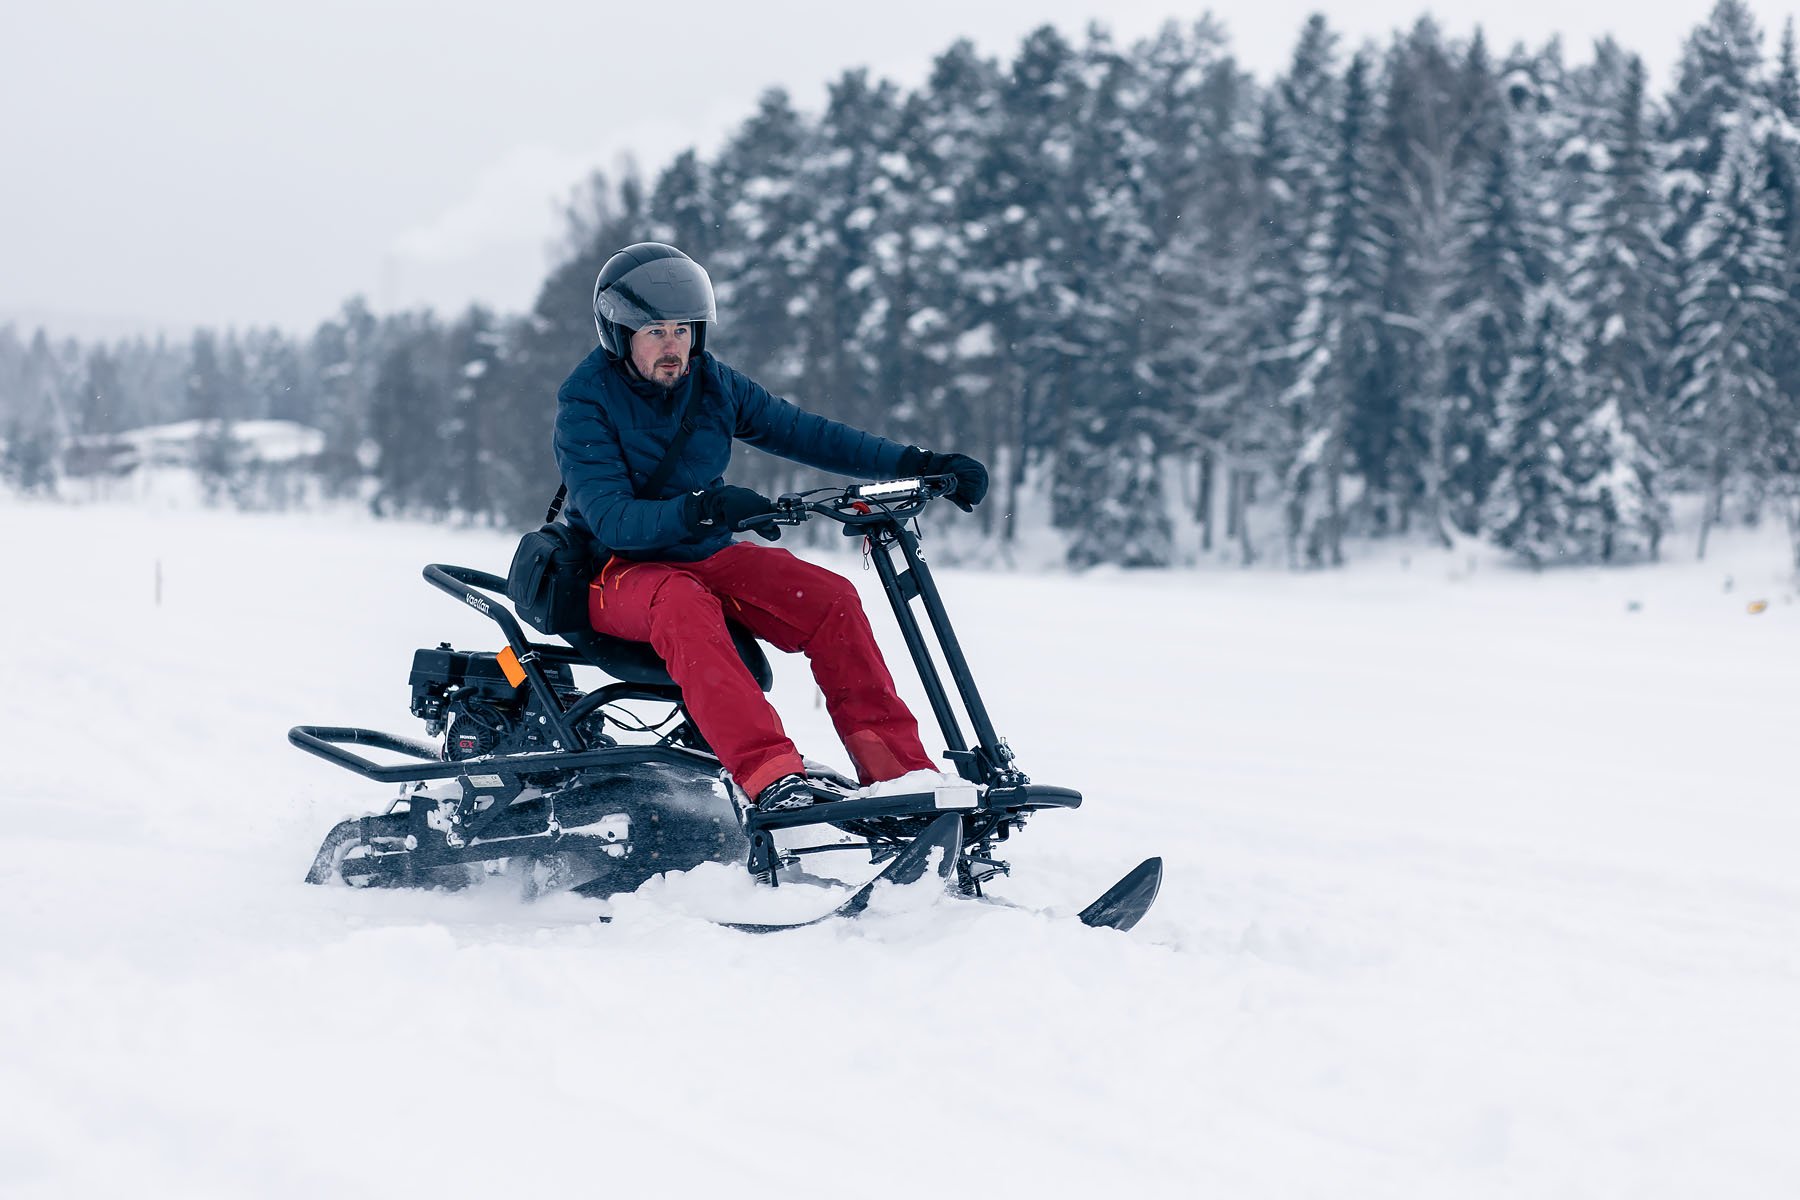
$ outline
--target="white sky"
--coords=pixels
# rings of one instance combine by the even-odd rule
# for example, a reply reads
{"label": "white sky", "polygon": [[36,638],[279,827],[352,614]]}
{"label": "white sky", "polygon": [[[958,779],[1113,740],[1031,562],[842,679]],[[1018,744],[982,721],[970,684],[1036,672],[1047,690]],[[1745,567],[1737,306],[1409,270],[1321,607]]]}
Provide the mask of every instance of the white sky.
{"label": "white sky", "polygon": [[[1048,21],[1074,36],[1099,18],[1125,43],[1205,10],[1164,0],[1010,0],[990,4],[929,0],[876,6],[796,0],[647,6],[600,0],[263,0],[0,0],[0,318],[86,336],[206,324],[308,329],[359,290],[381,309],[424,303],[451,310],[477,299],[511,311],[529,306],[560,228],[559,203],[589,170],[633,153],[649,173],[688,144],[709,150],[748,114],[762,89],[785,85],[804,109],[821,107],[825,82],[858,65],[912,88],[923,82],[933,58],[960,35],[1008,60],[1025,32]],[[1220,0],[1212,10],[1228,24],[1239,59],[1265,80],[1283,65],[1307,13],[1320,9],[1350,39],[1383,38],[1429,9],[1453,36],[1483,25],[1498,48],[1561,33],[1574,62],[1605,32],[1643,54],[1662,83],[1687,32],[1703,19],[1712,1],[1361,0],[1350,6],[1291,0]],[[1792,2],[1752,0],[1772,49]]]}

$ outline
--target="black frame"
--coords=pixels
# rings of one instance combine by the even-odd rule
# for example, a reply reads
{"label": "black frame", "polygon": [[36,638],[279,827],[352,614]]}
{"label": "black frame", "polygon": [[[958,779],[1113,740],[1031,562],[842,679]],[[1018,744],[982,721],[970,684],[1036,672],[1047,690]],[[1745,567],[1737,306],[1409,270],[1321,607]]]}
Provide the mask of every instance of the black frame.
{"label": "black frame", "polygon": [[[461,837],[432,838],[424,805],[415,805],[407,826],[416,844],[406,852],[422,868],[506,856],[497,846],[560,836],[554,800],[559,787],[649,764],[717,773],[719,764],[687,718],[678,688],[671,684],[611,683],[564,708],[541,668],[543,662],[595,665],[573,648],[531,642],[506,604],[483,593],[505,597],[505,580],[486,571],[434,563],[422,570],[426,582],[498,623],[555,735],[553,751],[489,755],[453,761],[440,760],[438,748],[414,739],[354,727],[296,726],[287,734],[292,745],[373,781],[400,784],[463,779]],[[958,874],[965,889],[979,894],[981,881],[1008,867],[993,857],[993,842],[1006,839],[1031,810],[1079,807],[1082,796],[1070,789],[1031,783],[992,723],[920,546],[914,520],[930,501],[948,493],[954,479],[939,477],[781,497],[775,513],[745,523],[799,524],[818,515],[841,523],[847,536],[862,536],[959,776],[986,789],[971,808],[962,809],[964,848]],[[743,815],[751,873],[772,884],[777,870],[804,853],[864,849],[880,862],[941,813],[932,794],[855,798],[769,814],[750,810]],[[672,703],[683,720],[656,743],[587,747],[578,728],[584,718],[611,701],[636,698]],[[774,830],[830,824],[865,840],[782,852],[774,846]],[[919,601],[976,738],[972,746],[966,738],[912,602]],[[529,788],[542,788],[543,820],[536,829],[517,829],[515,802]],[[362,745],[423,761],[382,764],[348,748]],[[362,818],[366,844],[371,821],[393,820]]]}

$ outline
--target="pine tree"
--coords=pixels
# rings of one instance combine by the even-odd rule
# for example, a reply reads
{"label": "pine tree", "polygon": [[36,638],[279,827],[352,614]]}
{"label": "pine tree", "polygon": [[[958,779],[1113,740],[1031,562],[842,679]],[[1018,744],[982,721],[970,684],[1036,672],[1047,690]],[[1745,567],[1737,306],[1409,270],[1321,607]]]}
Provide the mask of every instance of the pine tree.
{"label": "pine tree", "polygon": [[992,324],[993,284],[976,249],[987,213],[979,165],[986,146],[999,136],[1001,71],[996,63],[979,55],[972,44],[962,40],[936,59],[928,85],[903,106],[896,135],[902,164],[884,167],[894,202],[904,205],[891,213],[889,231],[897,260],[883,276],[895,329],[887,339],[884,389],[896,396],[896,434],[928,446],[958,445],[987,460],[993,475],[994,500],[983,507],[984,519],[996,521],[1002,544],[1011,536],[1023,465],[1007,455],[1012,440],[995,426],[995,394],[1013,388],[1009,372],[1019,369],[1000,341]]}
{"label": "pine tree", "polygon": [[7,423],[0,438],[0,479],[25,495],[54,492],[56,481],[56,442],[47,426],[33,424],[22,414],[15,414]]}
{"label": "pine tree", "polygon": [[658,177],[648,204],[648,212],[660,240],[673,244],[701,263],[713,262],[724,241],[724,204],[715,189],[715,172],[690,148],[678,155]]}
{"label": "pine tree", "polygon": [[201,422],[195,444],[195,466],[208,503],[216,503],[234,488],[239,476],[242,453],[230,429],[236,408],[225,366],[214,333],[201,329],[193,335],[186,385],[187,414]]}
{"label": "pine tree", "polygon": [[1667,254],[1656,228],[1661,214],[1645,130],[1645,73],[1641,60],[1631,57],[1618,94],[1599,131],[1598,179],[1587,203],[1574,215],[1575,242],[1570,276],[1576,324],[1589,334],[1581,369],[1581,393],[1593,410],[1592,427],[1603,459],[1594,472],[1590,498],[1601,518],[1602,558],[1610,562],[1621,534],[1641,539],[1649,556],[1654,558],[1669,517],[1662,495],[1662,457],[1653,431],[1658,427],[1659,368],[1669,337],[1666,297],[1673,291]]}
{"label": "pine tree", "polygon": [[817,128],[794,109],[787,94],[777,88],[761,96],[757,112],[729,139],[714,163],[715,186],[725,205],[723,235],[716,260],[705,264],[715,283],[721,318],[716,330],[709,332],[709,347],[780,395],[795,394],[804,381],[804,362],[794,329],[805,281],[798,277],[791,238],[807,219],[813,199],[801,187],[797,169],[817,144]]}
{"label": "pine tree", "polygon": [[371,505],[377,516],[410,513],[438,515],[448,508],[445,485],[446,433],[451,424],[444,411],[443,392],[432,384],[432,359],[440,357],[439,332],[433,323],[426,321],[393,332],[378,370],[369,408],[369,431],[377,456],[374,474],[378,488]]}
{"label": "pine tree", "polygon": [[1503,95],[1478,38],[1465,67],[1476,120],[1465,132],[1467,187],[1457,203],[1460,273],[1445,304],[1444,406],[1432,424],[1432,461],[1441,483],[1446,519],[1463,533],[1477,532],[1488,490],[1501,466],[1493,443],[1498,420],[1499,396],[1528,340],[1526,306],[1534,285],[1531,209],[1523,152],[1514,124],[1527,124],[1529,117],[1513,117],[1509,95]]}
{"label": "pine tree", "polygon": [[[1653,449],[1645,443],[1641,422],[1632,420],[1618,394],[1607,394],[1576,427],[1572,436],[1571,473],[1577,485],[1571,530],[1581,544],[1583,557],[1611,563],[1619,554],[1621,535],[1641,537],[1646,554],[1655,559],[1661,532],[1667,521],[1666,507],[1656,487],[1660,465]],[[1591,403],[1590,396],[1577,391],[1577,411]]]}
{"label": "pine tree", "polygon": [[203,420],[230,422],[243,417],[243,357],[234,337],[219,338],[212,330],[201,329],[194,334],[190,345],[186,389],[186,416]]}
{"label": "pine tree", "polygon": [[1754,120],[1767,99],[1759,80],[1762,74],[1762,34],[1744,0],[1718,0],[1706,23],[1696,29],[1684,43],[1675,90],[1669,98],[1664,140],[1667,146],[1667,166],[1662,189],[1674,215],[1666,237],[1679,251],[1706,208],[1709,188],[1723,161],[1728,130],[1745,120]]}
{"label": "pine tree", "polygon": [[1065,428],[1058,481],[1062,503],[1097,515],[1079,526],[1069,548],[1071,562],[1164,567],[1173,559],[1172,529],[1160,469],[1168,446],[1174,398],[1148,368],[1156,345],[1166,337],[1155,319],[1164,307],[1157,291],[1132,284],[1152,280],[1155,245],[1144,203],[1151,150],[1135,126],[1135,106],[1145,83],[1133,62],[1096,34],[1081,52],[1085,71],[1087,112],[1071,154],[1087,224],[1071,229],[1072,287],[1082,335],[1095,351],[1070,363],[1070,379],[1081,402]]}
{"label": "pine tree", "polygon": [[123,386],[117,358],[103,346],[96,346],[87,352],[84,381],[71,412],[72,423],[79,433],[90,434],[113,431],[121,427],[115,423],[123,407]]}
{"label": "pine tree", "polygon": [[1296,453],[1284,472],[1283,493],[1289,539],[1309,566],[1343,564],[1344,488],[1348,466],[1347,436],[1356,395],[1367,389],[1379,370],[1385,249],[1373,214],[1374,116],[1367,55],[1358,53],[1348,67],[1328,189],[1328,218],[1309,255],[1307,306],[1298,321],[1295,340],[1301,354],[1299,376],[1284,401],[1292,408]]}
{"label": "pine tree", "polygon": [[322,323],[312,337],[308,353],[320,384],[319,425],[326,437],[321,459],[322,482],[328,494],[339,495],[354,491],[366,472],[363,455],[370,396],[373,389],[378,349],[377,321],[360,296],[344,303],[336,319]]}
{"label": "pine tree", "polygon": [[[1238,326],[1242,340],[1244,403],[1239,406],[1228,441],[1234,459],[1244,452],[1267,457],[1280,480],[1293,480],[1307,435],[1301,406],[1286,402],[1299,380],[1303,347],[1297,339],[1308,303],[1307,276],[1330,211],[1329,168],[1342,89],[1332,67],[1337,37],[1317,15],[1308,21],[1287,72],[1263,98],[1259,123],[1253,207],[1255,227],[1243,301],[1238,310]],[[1211,457],[1201,459],[1203,538],[1210,538]],[[1301,525],[1291,519],[1285,532],[1289,565],[1299,565]],[[1289,504],[1290,517],[1302,512],[1305,506]],[[1232,505],[1241,524],[1240,503]]]}
{"label": "pine tree", "polygon": [[[1159,467],[1160,447],[1157,429],[1140,427],[1122,432],[1114,429],[1097,430],[1095,436],[1108,442],[1113,452],[1089,464],[1092,469],[1090,489],[1095,502],[1089,519],[1073,530],[1066,559],[1072,567],[1085,567],[1107,563],[1129,568],[1168,566],[1172,533]],[[1076,415],[1075,422],[1106,422],[1107,413]]]}
{"label": "pine tree", "polygon": [[[1360,513],[1368,532],[1380,534],[1405,531],[1413,509],[1422,501],[1435,510],[1440,507],[1442,449],[1444,404],[1445,350],[1440,324],[1458,277],[1457,166],[1467,140],[1467,104],[1461,74],[1434,22],[1427,17],[1388,50],[1373,177],[1371,217],[1378,223],[1384,251],[1381,282],[1383,321],[1372,329],[1375,353],[1370,368],[1350,393],[1346,441],[1364,485]],[[1431,524],[1442,529],[1443,516],[1434,510]]]}
{"label": "pine tree", "polygon": [[890,196],[871,186],[881,175],[883,158],[893,144],[898,113],[895,87],[887,82],[872,83],[862,70],[849,72],[828,87],[829,102],[820,126],[815,152],[799,165],[798,187],[812,201],[809,212],[781,244],[800,288],[791,302],[786,339],[798,355],[803,383],[795,389],[809,406],[829,416],[862,426],[879,425],[883,416],[874,384],[886,306],[874,249]]}
{"label": "pine tree", "polygon": [[480,306],[471,306],[446,333],[445,354],[451,377],[444,431],[444,499],[448,508],[470,521],[493,516],[497,508],[495,489],[497,469],[494,434],[506,405],[507,389],[505,348],[494,314]]}
{"label": "pine tree", "polygon": [[1535,566],[1580,560],[1586,548],[1581,535],[1584,502],[1576,431],[1570,421],[1581,413],[1577,396],[1579,366],[1574,341],[1560,302],[1553,294],[1540,295],[1529,348],[1516,364],[1501,393],[1499,440],[1503,465],[1486,501],[1485,524],[1495,542]]}
{"label": "pine tree", "polygon": [[66,444],[71,423],[63,407],[64,371],[61,357],[41,327],[22,349],[14,342],[16,356],[9,388],[10,414],[0,434],[0,478],[23,493],[54,493],[62,448]]}
{"label": "pine tree", "polygon": [[1690,460],[1701,465],[1707,500],[1698,549],[1703,557],[1710,528],[1722,519],[1726,494],[1734,482],[1766,483],[1772,470],[1764,454],[1784,406],[1769,367],[1774,336],[1787,298],[1780,289],[1785,273],[1761,142],[1754,127],[1735,125],[1726,139],[1703,207],[1682,248],[1688,267],[1679,302],[1677,357],[1677,414],[1691,447]]}
{"label": "pine tree", "polygon": [[[1073,142],[1087,104],[1086,85],[1074,47],[1047,25],[1027,35],[1002,82],[995,122],[982,146],[963,210],[969,219],[968,267],[986,340],[1005,367],[993,383],[992,440],[1016,478],[1023,478],[1034,463],[1056,464],[1068,432],[1067,420],[1089,398],[1078,396],[1070,367],[1090,351],[1073,285],[1075,232],[1082,222]],[[1082,522],[1086,488],[1052,487],[1051,524],[1069,530]]]}
{"label": "pine tree", "polygon": [[1785,299],[1774,314],[1775,328],[1771,338],[1770,370],[1775,386],[1770,415],[1770,438],[1764,449],[1769,491],[1786,517],[1796,566],[1800,569],[1800,66],[1796,54],[1794,19],[1790,17],[1784,25],[1781,43],[1769,89],[1771,112],[1765,147],[1769,168],[1768,189],[1774,214],[1774,230],[1781,247],[1781,281],[1777,288]]}
{"label": "pine tree", "polygon": [[248,384],[257,411],[268,418],[312,425],[318,422],[317,382],[306,369],[302,349],[280,331],[267,330],[250,339]]}

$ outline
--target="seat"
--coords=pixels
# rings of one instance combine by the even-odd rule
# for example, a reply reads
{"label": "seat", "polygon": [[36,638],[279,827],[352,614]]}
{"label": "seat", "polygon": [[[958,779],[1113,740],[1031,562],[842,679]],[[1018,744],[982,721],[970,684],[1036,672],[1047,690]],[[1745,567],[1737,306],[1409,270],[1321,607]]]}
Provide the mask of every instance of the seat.
{"label": "seat", "polygon": [[[619,638],[589,630],[562,634],[562,638],[589,663],[622,682],[674,686],[664,661],[649,643]],[[773,683],[772,670],[762,646],[750,632],[738,624],[728,621],[727,625],[742,660],[764,693],[770,691]]]}

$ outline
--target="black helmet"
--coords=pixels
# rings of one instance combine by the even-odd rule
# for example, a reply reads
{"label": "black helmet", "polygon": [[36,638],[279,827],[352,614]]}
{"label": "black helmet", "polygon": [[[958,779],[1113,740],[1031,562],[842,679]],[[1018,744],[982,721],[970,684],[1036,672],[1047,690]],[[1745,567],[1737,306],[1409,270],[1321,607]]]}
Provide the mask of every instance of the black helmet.
{"label": "black helmet", "polygon": [[596,278],[593,301],[597,331],[601,345],[610,356],[627,357],[631,333],[649,323],[665,320],[694,325],[693,351],[696,355],[703,349],[707,325],[716,319],[715,297],[710,279],[704,269],[676,247],[654,242],[641,242],[619,250],[607,260]]}

